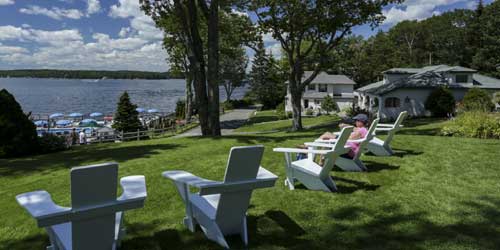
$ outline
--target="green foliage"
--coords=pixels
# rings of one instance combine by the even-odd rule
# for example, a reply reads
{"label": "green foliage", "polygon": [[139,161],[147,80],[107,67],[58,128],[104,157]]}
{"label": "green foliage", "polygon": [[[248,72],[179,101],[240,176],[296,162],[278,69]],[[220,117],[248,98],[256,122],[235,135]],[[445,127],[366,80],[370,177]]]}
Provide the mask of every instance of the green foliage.
{"label": "green foliage", "polygon": [[185,100],[180,99],[176,101],[175,115],[177,119],[185,119]]}
{"label": "green foliage", "polygon": [[233,48],[227,48],[223,51],[226,53],[221,53],[220,67],[221,85],[223,86],[226,93],[226,100],[231,100],[231,96],[234,90],[239,87],[243,87],[245,83],[246,70],[248,63],[248,58],[245,49],[241,46]]}
{"label": "green foliage", "polygon": [[476,44],[475,43],[476,52],[473,59],[473,64],[475,68],[494,77],[500,78],[500,64],[499,66],[500,58],[500,1],[493,1],[492,3],[484,7],[484,9],[476,12],[475,19],[475,27],[472,29],[474,32]]}
{"label": "green foliage", "polygon": [[67,141],[65,137],[58,136],[53,134],[48,133],[46,134],[45,134],[39,138],[40,150],[41,153],[49,153],[61,151],[68,149],[68,146]]}
{"label": "green foliage", "polygon": [[321,104],[321,108],[327,112],[328,115],[331,112],[338,110],[338,107],[336,103],[330,95],[327,95],[323,100]]}
{"label": "green foliage", "polygon": [[312,116],[314,113],[313,109],[309,108],[305,110],[305,115],[310,116]]}
{"label": "green foliage", "polygon": [[456,136],[476,138],[489,139],[500,139],[500,116],[479,111],[470,111],[462,113],[443,128],[441,132],[443,135],[450,136]]}
{"label": "green foliage", "polygon": [[250,85],[250,90],[253,96],[262,104],[264,109],[274,109],[278,104],[282,102],[286,93],[283,76],[282,78],[278,71],[278,65],[272,56],[267,56],[263,41],[258,46],[253,62],[251,71],[249,75]]}
{"label": "green foliage", "polygon": [[354,109],[351,107],[345,109],[346,115],[349,117],[353,117],[358,114],[365,114],[370,117],[371,116],[367,110],[361,108],[356,106]]}
{"label": "green foliage", "polygon": [[130,97],[126,91],[125,91],[120,98],[118,103],[117,110],[115,114],[113,128],[119,131],[128,132],[135,131],[142,128],[142,126],[138,116],[138,112],[136,110],[137,106],[131,103]]}
{"label": "green foliage", "polygon": [[291,112],[286,112],[285,109],[285,103],[283,102],[276,106],[276,114],[279,120],[285,120],[291,118]]}
{"label": "green foliage", "polygon": [[499,105],[500,105],[500,92],[496,92],[494,95],[494,102]]}
{"label": "green foliage", "polygon": [[475,111],[473,110],[488,112],[492,111],[495,107],[495,106],[492,101],[492,98],[489,93],[485,90],[478,88],[471,88],[466,94],[463,99],[463,107],[465,111]]}
{"label": "green foliage", "polygon": [[169,72],[158,72],[136,71],[105,71],[83,70],[66,70],[44,69],[38,69],[34,70],[26,69],[21,70],[0,70],[0,77],[23,77],[46,78],[59,78],[82,79],[100,79],[104,77],[111,79],[166,79],[179,77],[174,74],[171,75]]}
{"label": "green foliage", "polygon": [[7,157],[16,157],[36,153],[38,149],[38,139],[35,126],[23,112],[21,107],[14,97],[7,90],[3,89],[0,92],[0,158]]}
{"label": "green foliage", "polygon": [[439,87],[432,91],[426,100],[425,104],[425,108],[431,112],[433,116],[438,117],[445,117],[450,113],[454,113],[455,104],[455,100],[451,92],[448,88],[443,87]]}

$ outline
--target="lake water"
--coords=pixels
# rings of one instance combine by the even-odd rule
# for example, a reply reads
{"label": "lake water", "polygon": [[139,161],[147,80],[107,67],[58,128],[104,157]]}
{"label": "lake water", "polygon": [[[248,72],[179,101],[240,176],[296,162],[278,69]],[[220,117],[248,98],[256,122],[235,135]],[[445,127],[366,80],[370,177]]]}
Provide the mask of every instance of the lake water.
{"label": "lake water", "polygon": [[[0,89],[4,88],[14,95],[16,99],[21,105],[24,111],[42,115],[47,115],[58,112],[66,114],[74,112],[86,114],[94,112],[100,112],[106,114],[113,114],[120,95],[126,90],[131,97],[132,102],[142,108],[149,109],[154,108],[166,113],[174,112],[177,100],[184,97],[185,93],[185,80],[119,80],[109,79],[96,81],[92,80],[66,79],[9,78],[0,78]],[[245,89],[236,89],[233,94],[232,98],[235,99],[243,97]],[[222,88],[220,92],[221,100],[225,100],[225,93]]]}

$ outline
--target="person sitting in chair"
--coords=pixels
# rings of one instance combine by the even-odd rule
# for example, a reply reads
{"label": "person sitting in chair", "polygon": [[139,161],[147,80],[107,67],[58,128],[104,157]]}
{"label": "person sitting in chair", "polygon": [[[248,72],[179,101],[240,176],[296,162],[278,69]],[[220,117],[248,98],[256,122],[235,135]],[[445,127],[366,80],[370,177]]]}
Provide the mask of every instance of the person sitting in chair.
{"label": "person sitting in chair", "polygon": [[[358,114],[352,118],[355,123],[354,129],[349,138],[349,140],[356,140],[364,138],[368,132],[367,126],[369,125],[369,120],[367,115],[363,114]],[[350,151],[346,154],[345,154],[340,157],[348,158],[352,159],[359,151],[360,143],[354,142],[349,142],[349,141],[345,144],[350,147]],[[337,135],[327,132],[319,137],[319,139],[326,140],[336,139]],[[338,127],[342,128],[350,125],[342,123]]]}

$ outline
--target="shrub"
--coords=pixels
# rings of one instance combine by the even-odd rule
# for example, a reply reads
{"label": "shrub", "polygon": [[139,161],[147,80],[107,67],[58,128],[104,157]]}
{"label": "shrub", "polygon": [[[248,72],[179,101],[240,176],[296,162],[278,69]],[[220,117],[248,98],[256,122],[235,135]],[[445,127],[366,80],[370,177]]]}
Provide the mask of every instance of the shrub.
{"label": "shrub", "polygon": [[305,115],[310,116],[314,115],[313,114],[313,110],[309,108],[305,110]]}
{"label": "shrub", "polygon": [[113,128],[119,131],[129,132],[133,131],[137,131],[139,129],[143,127],[139,119],[138,115],[138,111],[136,110],[137,106],[131,103],[130,98],[127,92],[125,91],[120,98],[115,115],[114,121]]}
{"label": "shrub", "polygon": [[225,111],[234,109],[234,106],[232,101],[226,101],[222,103],[222,107]]}
{"label": "shrub", "polygon": [[52,134],[44,134],[43,136],[39,138],[40,152],[41,153],[48,153],[62,151],[68,149],[68,146],[66,138]]}
{"label": "shrub", "polygon": [[176,103],[175,114],[176,118],[179,119],[185,119],[185,104],[186,106],[185,100],[183,100],[179,99]]}
{"label": "shrub", "polygon": [[484,112],[478,111],[469,111],[461,114],[447,125],[441,130],[442,135],[451,136],[458,136],[475,138],[492,139],[500,139],[500,117],[495,115]]}
{"label": "shrub", "polygon": [[287,112],[285,112],[285,103],[283,102],[279,104],[278,104],[276,108],[276,114],[278,118],[278,119],[283,120],[289,119],[288,118]]}
{"label": "shrub", "polygon": [[475,110],[488,112],[492,111],[495,107],[495,106],[492,101],[491,97],[486,90],[481,89],[477,88],[473,88],[468,91],[464,97],[463,102],[463,107],[465,111],[471,111]]}
{"label": "shrub", "polygon": [[431,92],[427,99],[425,103],[425,108],[431,112],[433,116],[440,117],[446,117],[449,113],[453,113],[455,105],[455,100],[451,92],[448,88],[443,87],[439,87]]}
{"label": "shrub", "polygon": [[494,95],[494,102],[499,105],[500,105],[500,92],[496,92]]}
{"label": "shrub", "polygon": [[0,92],[0,158],[5,157],[14,157],[32,154],[38,150],[38,139],[35,126],[23,112],[21,107],[14,97],[7,90],[3,89]]}
{"label": "shrub", "polygon": [[323,110],[325,110],[328,115],[331,112],[338,110],[338,107],[336,103],[330,95],[327,95],[322,102],[321,106]]}
{"label": "shrub", "polygon": [[355,107],[354,110],[352,107],[348,107],[343,110],[346,114],[348,117],[352,117],[358,114],[365,114],[370,117],[370,115],[368,111],[359,107]]}

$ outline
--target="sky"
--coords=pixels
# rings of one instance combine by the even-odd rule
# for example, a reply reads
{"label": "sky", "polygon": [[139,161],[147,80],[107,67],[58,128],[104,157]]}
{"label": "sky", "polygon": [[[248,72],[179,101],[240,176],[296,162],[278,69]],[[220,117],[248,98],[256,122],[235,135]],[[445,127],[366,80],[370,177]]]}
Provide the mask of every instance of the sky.
{"label": "sky", "polygon": [[[139,9],[139,0],[0,0],[0,69],[31,69],[40,68],[63,69],[168,71],[168,56],[162,47],[162,32],[155,27],[154,22]],[[401,4],[388,6],[382,11],[387,20],[374,31],[368,26],[355,27],[352,33],[368,37],[376,33],[379,29],[386,30],[404,20],[422,20],[458,8],[475,9],[478,0],[407,0]],[[280,57],[280,45],[267,33],[264,38],[267,49],[276,56]],[[254,53],[248,48],[248,55],[251,60]],[[486,0],[486,5],[494,0]]]}

